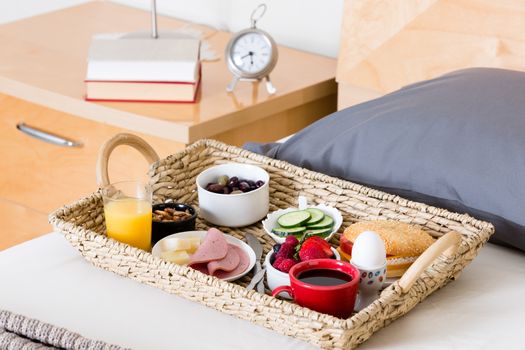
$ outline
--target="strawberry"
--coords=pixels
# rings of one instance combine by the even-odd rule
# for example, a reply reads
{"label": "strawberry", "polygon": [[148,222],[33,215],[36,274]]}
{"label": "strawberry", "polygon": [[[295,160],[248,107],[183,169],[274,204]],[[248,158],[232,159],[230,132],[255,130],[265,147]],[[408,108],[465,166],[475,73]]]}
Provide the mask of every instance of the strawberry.
{"label": "strawberry", "polygon": [[292,258],[294,253],[295,253],[295,246],[291,244],[285,243],[283,243],[280,248],[276,255],[276,258],[280,257],[285,258]]}
{"label": "strawberry", "polygon": [[292,235],[288,235],[285,240],[285,241],[286,244],[290,244],[294,246],[295,246],[300,243],[296,236]]}
{"label": "strawberry", "polygon": [[320,259],[329,258],[322,247],[320,245],[316,244],[311,244],[308,246],[304,247],[304,246],[300,249],[299,254],[301,261],[306,261],[316,259]]}
{"label": "strawberry", "polygon": [[325,240],[320,237],[316,236],[313,236],[309,238],[303,243],[301,250],[303,247],[308,247],[312,245],[317,245],[326,254],[328,258],[332,257],[334,253],[331,249],[330,245]]}
{"label": "strawberry", "polygon": [[272,265],[274,268],[278,269],[278,267],[285,258],[281,257],[277,257],[274,261]]}
{"label": "strawberry", "polygon": [[283,259],[280,263],[276,268],[281,271],[287,273],[289,272],[292,267],[296,264],[297,264],[297,261],[293,259],[289,259],[289,258],[287,259]]}

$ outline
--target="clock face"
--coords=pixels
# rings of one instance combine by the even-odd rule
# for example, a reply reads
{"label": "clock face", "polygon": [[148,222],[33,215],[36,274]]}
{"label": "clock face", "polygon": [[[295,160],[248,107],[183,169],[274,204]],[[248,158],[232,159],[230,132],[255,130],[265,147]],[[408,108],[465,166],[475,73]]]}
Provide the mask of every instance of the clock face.
{"label": "clock face", "polygon": [[231,50],[231,58],[235,66],[240,70],[247,73],[254,74],[264,70],[270,63],[272,56],[272,48],[270,42],[262,34],[251,32],[252,33],[247,33],[239,37],[233,44]]}

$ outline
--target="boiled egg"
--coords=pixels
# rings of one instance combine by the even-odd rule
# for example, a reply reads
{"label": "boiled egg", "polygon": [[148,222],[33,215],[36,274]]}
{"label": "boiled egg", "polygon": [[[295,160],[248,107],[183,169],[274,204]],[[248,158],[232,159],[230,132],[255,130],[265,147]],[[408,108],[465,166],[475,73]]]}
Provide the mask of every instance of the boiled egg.
{"label": "boiled egg", "polygon": [[386,264],[386,253],[384,241],[381,238],[376,232],[370,231],[364,231],[355,239],[352,250],[352,256],[351,263],[355,265],[356,267],[369,270],[380,268]]}

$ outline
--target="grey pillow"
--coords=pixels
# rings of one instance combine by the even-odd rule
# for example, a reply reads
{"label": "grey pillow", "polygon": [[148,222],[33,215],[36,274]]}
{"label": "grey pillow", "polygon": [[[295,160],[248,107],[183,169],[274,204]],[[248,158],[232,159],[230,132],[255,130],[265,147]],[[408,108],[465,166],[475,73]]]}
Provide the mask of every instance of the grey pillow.
{"label": "grey pillow", "polygon": [[454,72],[435,79],[411,85],[385,96],[332,114],[307,127],[282,144],[246,144],[244,148],[313,170],[373,187],[414,200],[460,212],[466,212],[478,218],[492,222],[497,228],[491,241],[525,250],[525,73],[500,69],[476,68]]}

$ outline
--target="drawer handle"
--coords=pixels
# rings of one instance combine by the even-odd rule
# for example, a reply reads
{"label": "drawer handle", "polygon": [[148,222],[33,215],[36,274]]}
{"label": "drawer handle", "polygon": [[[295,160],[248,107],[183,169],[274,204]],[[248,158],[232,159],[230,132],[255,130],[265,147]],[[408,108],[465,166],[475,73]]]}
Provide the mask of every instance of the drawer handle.
{"label": "drawer handle", "polygon": [[24,123],[18,123],[16,126],[18,130],[30,136],[43,141],[53,144],[66,147],[82,147],[83,143],[69,139],[35,127],[30,126]]}

